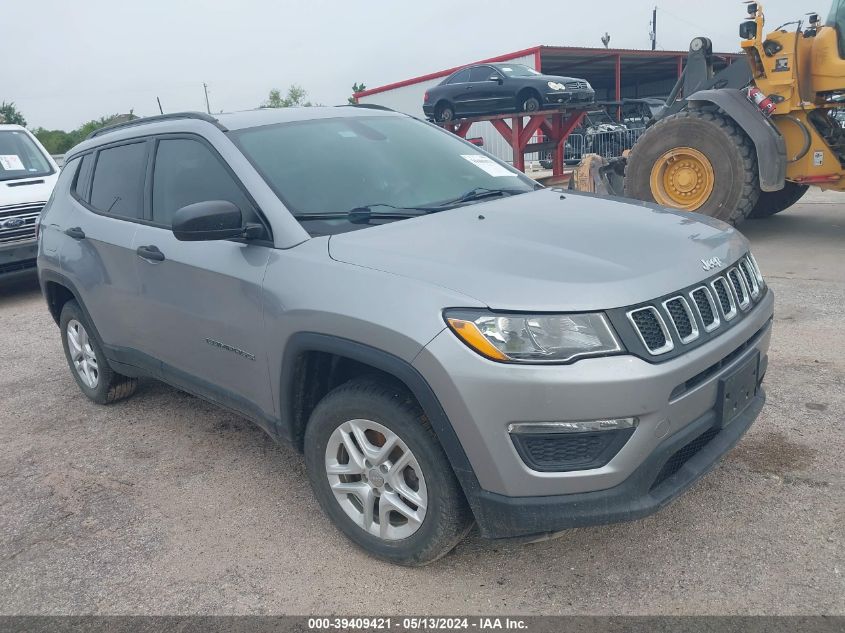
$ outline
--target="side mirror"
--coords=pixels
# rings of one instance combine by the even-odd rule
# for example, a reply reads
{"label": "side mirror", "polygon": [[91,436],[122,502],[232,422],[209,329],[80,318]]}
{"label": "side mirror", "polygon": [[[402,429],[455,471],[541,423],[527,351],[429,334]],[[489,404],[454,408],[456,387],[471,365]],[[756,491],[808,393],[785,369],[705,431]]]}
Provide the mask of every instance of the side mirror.
{"label": "side mirror", "polygon": [[244,233],[243,219],[241,210],[234,204],[228,201],[214,200],[195,203],[181,208],[174,213],[172,221],[172,232],[179,241],[198,241],[223,240],[242,237]]}
{"label": "side mirror", "polygon": [[502,78],[496,74],[492,74],[488,79],[488,81],[496,82],[500,84],[503,82]]}

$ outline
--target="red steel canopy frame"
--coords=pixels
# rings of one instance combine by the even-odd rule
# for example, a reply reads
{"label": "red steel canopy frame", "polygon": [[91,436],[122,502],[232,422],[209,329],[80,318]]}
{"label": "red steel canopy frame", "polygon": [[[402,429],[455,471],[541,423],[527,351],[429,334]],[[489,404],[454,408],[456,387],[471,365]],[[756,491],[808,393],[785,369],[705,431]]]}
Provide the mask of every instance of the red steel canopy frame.
{"label": "red steel canopy frame", "polygon": [[[525,154],[534,152],[549,145],[554,148],[553,176],[563,176],[564,151],[565,141],[574,128],[578,126],[585,114],[584,110],[570,111],[551,110],[532,113],[504,114],[476,117],[447,122],[438,122],[440,126],[465,139],[472,124],[487,121],[500,133],[513,150],[513,166],[521,171],[525,172]],[[547,143],[530,143],[533,136],[542,130],[548,140]],[[507,119],[512,120],[509,125]]]}

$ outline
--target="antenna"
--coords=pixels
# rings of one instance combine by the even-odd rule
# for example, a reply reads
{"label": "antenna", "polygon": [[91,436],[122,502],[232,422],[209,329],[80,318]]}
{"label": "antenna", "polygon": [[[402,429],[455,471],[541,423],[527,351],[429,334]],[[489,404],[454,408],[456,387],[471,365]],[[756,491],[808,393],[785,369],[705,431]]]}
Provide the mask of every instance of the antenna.
{"label": "antenna", "polygon": [[210,114],[210,108],[208,95],[207,84],[203,81],[203,85],[205,96],[207,111],[208,114]]}
{"label": "antenna", "polygon": [[160,98],[157,96],[156,98],[160,112],[160,114],[164,114],[161,103]]}
{"label": "antenna", "polygon": [[611,37],[608,32],[604,32],[606,33],[601,37],[601,40],[605,48],[608,48],[610,43]]}

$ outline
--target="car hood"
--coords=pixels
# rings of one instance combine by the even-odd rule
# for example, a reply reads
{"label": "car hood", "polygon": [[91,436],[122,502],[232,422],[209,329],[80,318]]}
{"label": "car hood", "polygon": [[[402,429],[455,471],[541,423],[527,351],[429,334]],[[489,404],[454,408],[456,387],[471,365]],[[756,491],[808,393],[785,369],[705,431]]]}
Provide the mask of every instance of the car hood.
{"label": "car hood", "polygon": [[5,206],[29,203],[42,203],[48,200],[58,178],[58,172],[48,176],[32,178],[28,177],[11,180],[0,181],[0,208]]}
{"label": "car hood", "polygon": [[714,273],[704,271],[701,259],[720,258],[725,265],[733,262],[748,250],[745,237],[725,223],[699,214],[681,212],[643,203],[578,194],[558,189],[546,189],[333,236],[329,242],[329,253],[333,259],[435,284],[461,293],[494,309],[522,311],[579,311],[621,307],[649,300],[688,286]]}

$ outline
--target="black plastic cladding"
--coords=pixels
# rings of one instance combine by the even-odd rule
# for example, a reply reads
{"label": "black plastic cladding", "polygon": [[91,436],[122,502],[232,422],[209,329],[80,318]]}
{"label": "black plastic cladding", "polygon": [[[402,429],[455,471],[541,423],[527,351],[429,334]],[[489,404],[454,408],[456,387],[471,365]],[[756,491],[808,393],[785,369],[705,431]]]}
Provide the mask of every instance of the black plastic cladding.
{"label": "black plastic cladding", "polygon": [[[651,363],[659,363],[672,359],[713,339],[742,321],[767,294],[768,289],[765,285],[744,311],[739,308],[739,301],[734,297],[736,315],[729,320],[724,317],[725,312],[730,312],[731,304],[727,296],[722,295],[723,290],[720,284],[716,284],[716,295],[713,299],[717,304],[721,304],[720,325],[710,332],[704,332],[704,326],[710,326],[713,322],[703,323],[693,304],[699,301],[690,299],[692,291],[703,285],[713,292],[712,282],[721,277],[727,280],[729,271],[735,268],[748,255],[746,254],[710,277],[693,285],[646,302],[605,311],[608,317],[627,350],[632,354]],[[663,319],[674,344],[673,350],[657,355],[651,354],[642,343],[633,325],[627,316],[628,312],[645,307],[654,307]],[[681,343],[672,325],[668,312],[663,307],[662,303],[678,296],[683,296],[690,305],[699,330],[698,338],[688,343]],[[724,290],[730,292],[731,281],[727,281],[728,286]]]}

